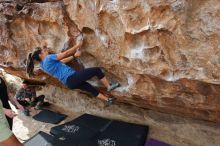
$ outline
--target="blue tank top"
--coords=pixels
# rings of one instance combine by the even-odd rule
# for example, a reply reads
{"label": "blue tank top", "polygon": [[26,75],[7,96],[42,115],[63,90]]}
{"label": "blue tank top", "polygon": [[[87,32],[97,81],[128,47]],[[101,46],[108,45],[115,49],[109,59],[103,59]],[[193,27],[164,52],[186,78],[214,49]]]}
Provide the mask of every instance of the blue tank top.
{"label": "blue tank top", "polygon": [[75,70],[74,70],[65,64],[58,60],[57,59],[57,55],[55,54],[52,54],[48,55],[41,61],[40,66],[42,70],[56,78],[60,81],[65,85],[66,85],[67,78],[75,73]]}

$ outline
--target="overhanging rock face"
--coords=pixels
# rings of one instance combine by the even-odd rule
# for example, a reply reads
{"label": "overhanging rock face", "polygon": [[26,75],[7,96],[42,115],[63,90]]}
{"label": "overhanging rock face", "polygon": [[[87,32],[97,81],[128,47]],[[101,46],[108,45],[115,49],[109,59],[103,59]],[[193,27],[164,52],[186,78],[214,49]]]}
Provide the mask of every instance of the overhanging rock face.
{"label": "overhanging rock face", "polygon": [[[27,78],[25,71],[25,63],[27,54],[33,50],[36,46],[42,46],[45,40],[48,42],[48,46],[56,52],[60,52],[66,42],[70,42],[73,45],[79,40],[82,33],[84,37],[82,49],[83,51],[82,61],[86,67],[97,66],[103,67],[110,79],[121,82],[122,86],[112,93],[115,96],[122,102],[127,103],[144,108],[148,108],[159,111],[212,121],[220,123],[220,56],[220,5],[219,0],[193,1],[194,0],[179,0],[175,1],[171,0],[158,1],[152,0],[135,0],[131,1],[123,0],[115,0],[111,1],[103,0],[90,0],[74,1],[76,0],[26,1],[16,2],[8,0],[4,0],[0,2],[0,64],[7,72],[23,78]],[[53,79],[41,73],[33,79],[61,86]]]}

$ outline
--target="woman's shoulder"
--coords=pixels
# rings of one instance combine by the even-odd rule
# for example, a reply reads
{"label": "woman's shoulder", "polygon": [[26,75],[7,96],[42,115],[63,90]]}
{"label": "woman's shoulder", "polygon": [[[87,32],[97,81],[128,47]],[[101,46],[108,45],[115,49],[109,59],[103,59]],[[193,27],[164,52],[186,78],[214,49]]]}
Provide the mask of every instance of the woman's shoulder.
{"label": "woman's shoulder", "polygon": [[57,57],[56,54],[50,54],[48,55],[42,60],[40,64],[41,68],[44,68],[42,69],[47,68],[56,64],[57,63],[58,63]]}
{"label": "woman's shoulder", "polygon": [[57,60],[57,54],[48,54],[45,59],[50,60]]}

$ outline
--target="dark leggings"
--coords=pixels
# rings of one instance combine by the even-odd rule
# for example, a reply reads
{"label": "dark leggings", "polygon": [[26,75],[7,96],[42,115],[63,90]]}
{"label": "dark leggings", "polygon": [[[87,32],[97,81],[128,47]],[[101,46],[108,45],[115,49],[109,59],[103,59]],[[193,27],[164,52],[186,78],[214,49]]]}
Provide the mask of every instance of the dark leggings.
{"label": "dark leggings", "polygon": [[101,79],[105,76],[101,69],[97,67],[93,67],[95,68],[89,68],[79,71],[75,72],[74,74],[67,78],[67,84],[66,84],[68,88],[73,89],[78,89],[89,92],[90,93],[95,97],[97,97],[99,93],[99,91],[90,84],[87,82],[85,82],[95,76],[99,79]]}

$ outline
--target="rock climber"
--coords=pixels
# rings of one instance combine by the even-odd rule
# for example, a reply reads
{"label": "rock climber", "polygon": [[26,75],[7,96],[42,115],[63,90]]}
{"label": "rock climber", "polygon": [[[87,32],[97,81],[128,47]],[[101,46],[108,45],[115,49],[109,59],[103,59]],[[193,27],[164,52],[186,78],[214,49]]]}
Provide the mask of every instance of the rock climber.
{"label": "rock climber", "polygon": [[107,89],[107,91],[111,91],[120,86],[120,84],[118,83],[110,84],[105,75],[100,68],[96,67],[83,69],[84,70],[77,71],[66,65],[68,62],[81,55],[81,52],[77,49],[81,47],[82,43],[82,41],[71,48],[63,52],[56,54],[49,54],[47,49],[38,47],[31,53],[28,55],[27,72],[28,74],[33,75],[34,64],[36,61],[40,63],[40,66],[43,71],[56,78],[60,81],[67,87],[71,89],[79,89],[91,93],[93,96],[105,101],[106,105],[107,106],[111,105],[113,102],[115,98],[109,96],[109,97],[106,96],[101,93],[94,87],[89,83],[86,81],[88,80],[95,76],[100,80]]}

